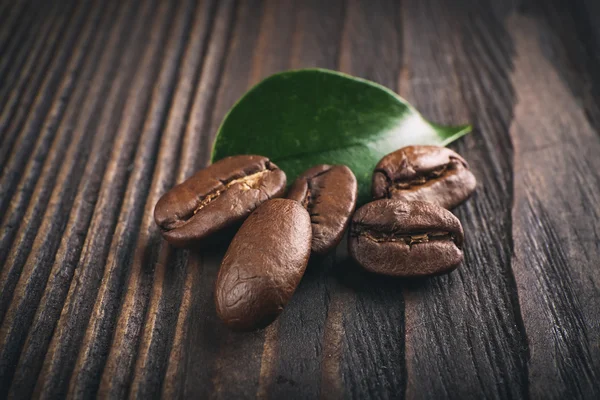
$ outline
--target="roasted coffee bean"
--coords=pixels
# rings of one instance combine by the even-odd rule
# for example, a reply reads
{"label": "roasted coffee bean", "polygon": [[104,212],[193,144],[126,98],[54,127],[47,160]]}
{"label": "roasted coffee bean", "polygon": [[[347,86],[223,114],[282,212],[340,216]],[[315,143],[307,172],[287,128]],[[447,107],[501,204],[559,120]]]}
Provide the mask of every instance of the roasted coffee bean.
{"label": "roasted coffee bean", "polygon": [[353,217],[349,237],[349,250],[352,257],[368,271],[391,276],[410,277],[436,275],[449,272],[456,268],[462,260],[463,231],[459,220],[449,211],[433,203],[417,201],[409,202],[391,199],[384,199],[371,202],[357,210]]}
{"label": "roasted coffee bean", "polygon": [[280,313],[291,298],[303,275],[310,255],[311,227],[309,214],[298,202],[286,199],[273,199],[260,206],[247,218],[233,239],[222,262],[217,279],[215,290],[215,300],[217,313],[226,325],[237,330],[251,330],[264,327],[272,322]]}
{"label": "roasted coffee bean", "polygon": [[225,158],[200,171],[162,196],[155,207],[154,217],[165,239],[175,246],[184,247],[199,243],[215,233],[239,223],[261,204],[271,198],[280,197],[284,194],[286,183],[285,173],[263,156],[242,155]]}
{"label": "roasted coffee bean", "polygon": [[434,202],[447,209],[453,208],[467,199],[476,188],[476,179],[469,169],[466,161],[458,154],[447,148],[435,146],[408,146],[387,155],[376,165],[372,183],[372,194],[374,199],[389,198],[407,200],[416,200]]}
{"label": "roasted coffee bean", "polygon": [[355,176],[348,167],[341,165],[334,166],[324,165],[318,165],[304,172],[293,184],[288,194],[288,198],[300,202],[310,213],[313,234],[312,241],[312,252],[323,255],[338,245],[348,225],[350,217],[355,209],[357,194],[357,182]]}

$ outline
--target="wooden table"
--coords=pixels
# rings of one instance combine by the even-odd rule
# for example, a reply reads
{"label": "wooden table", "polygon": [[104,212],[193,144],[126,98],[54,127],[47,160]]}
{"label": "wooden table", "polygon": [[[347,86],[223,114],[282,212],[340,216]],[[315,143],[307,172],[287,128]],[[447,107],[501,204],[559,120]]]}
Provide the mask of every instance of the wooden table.
{"label": "wooden table", "polygon": [[[329,0],[215,1],[6,1],[0,2],[0,398],[54,397],[71,396],[229,398],[513,398],[598,399],[600,395],[600,2],[594,0],[456,1],[426,0],[384,1]],[[414,103],[429,119],[443,124],[474,123],[474,132],[451,146],[468,160],[479,182],[476,196],[455,211],[464,225],[467,240],[464,265],[450,275],[422,281],[396,280],[365,274],[348,262],[344,245],[324,260],[314,260],[286,311],[266,330],[248,334],[231,333],[217,319],[211,293],[223,249],[200,253],[174,250],[163,242],[153,221],[153,205],[166,190],[206,164],[217,127],[230,106],[253,84],[276,71],[313,66],[335,69],[383,83]]]}

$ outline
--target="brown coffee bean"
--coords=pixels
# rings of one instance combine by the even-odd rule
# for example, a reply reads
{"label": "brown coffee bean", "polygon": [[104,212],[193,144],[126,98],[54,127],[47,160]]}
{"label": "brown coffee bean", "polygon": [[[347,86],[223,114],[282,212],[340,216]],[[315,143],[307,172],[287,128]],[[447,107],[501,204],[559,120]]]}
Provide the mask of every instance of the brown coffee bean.
{"label": "brown coffee bean", "polygon": [[449,211],[433,203],[417,201],[409,202],[391,199],[384,199],[371,202],[357,210],[353,217],[349,237],[349,250],[352,257],[368,271],[391,276],[411,277],[435,275],[449,272],[456,268],[463,258],[462,248],[464,237],[460,221]]}
{"label": "brown coffee bean", "polygon": [[469,169],[466,161],[458,154],[447,148],[435,146],[408,146],[387,155],[376,166],[372,182],[372,194],[374,199],[386,198],[427,201],[434,202],[447,209],[451,209],[463,202],[472,194],[476,186],[476,179]]}
{"label": "brown coffee bean", "polygon": [[273,199],[260,206],[247,218],[233,239],[222,262],[217,279],[215,290],[215,300],[217,313],[226,325],[237,330],[251,330],[264,327],[272,322],[280,313],[291,298],[303,275],[310,255],[311,229],[309,213],[297,202],[285,199]]}
{"label": "brown coffee bean", "polygon": [[165,239],[175,246],[184,247],[199,243],[213,234],[231,226],[240,223],[255,209],[270,198],[281,197],[284,193],[286,182],[285,173],[267,158],[253,155],[244,155],[225,158],[200,171],[162,196],[155,207],[154,217]]}
{"label": "brown coffee bean", "polygon": [[304,172],[293,184],[288,194],[288,198],[300,202],[310,213],[313,234],[312,241],[312,252],[323,255],[338,245],[349,223],[350,217],[355,209],[357,194],[357,182],[355,176],[349,168],[343,165],[332,166],[326,165],[318,165]]}

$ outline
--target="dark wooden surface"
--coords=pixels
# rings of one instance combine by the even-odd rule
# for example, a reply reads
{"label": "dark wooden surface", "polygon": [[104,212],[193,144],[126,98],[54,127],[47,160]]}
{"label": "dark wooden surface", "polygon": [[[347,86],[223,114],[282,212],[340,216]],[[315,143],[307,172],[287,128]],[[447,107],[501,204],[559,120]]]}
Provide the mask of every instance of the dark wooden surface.
{"label": "dark wooden surface", "polygon": [[[198,1],[4,1],[0,10],[0,398],[114,397],[215,398],[466,398],[600,399],[600,7],[596,0],[452,1],[433,0],[373,1],[344,0]],[[200,254],[172,249],[161,240],[152,218],[154,204],[165,191],[207,163],[213,137],[225,112],[253,84],[276,71],[313,66],[335,69],[385,84],[415,104],[430,120],[447,124],[473,122],[475,131],[452,146],[467,158],[480,183],[475,197],[456,210],[466,231],[465,263],[450,275],[423,281],[393,280],[366,274],[349,263],[343,246],[326,259],[312,260],[304,280],[283,315],[266,330],[248,334],[232,333],[217,321],[212,298],[213,286],[223,249]]]}

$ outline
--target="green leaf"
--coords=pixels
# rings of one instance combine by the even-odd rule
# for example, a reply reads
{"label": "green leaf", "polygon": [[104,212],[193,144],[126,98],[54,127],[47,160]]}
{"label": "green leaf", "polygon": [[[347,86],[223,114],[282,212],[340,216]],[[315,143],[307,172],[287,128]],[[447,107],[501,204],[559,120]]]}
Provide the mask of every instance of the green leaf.
{"label": "green leaf", "polygon": [[252,88],[236,103],[226,116],[219,129],[213,147],[211,161],[238,154],[255,154],[267,156],[286,172],[289,185],[305,170],[317,164],[344,164],[351,168],[357,177],[359,188],[359,204],[370,200],[371,175],[376,164],[385,155],[406,145],[419,144],[445,145],[471,131],[471,126],[445,127],[428,122],[405,100],[392,91],[376,83],[324,69],[305,69],[284,72],[271,76]]}

